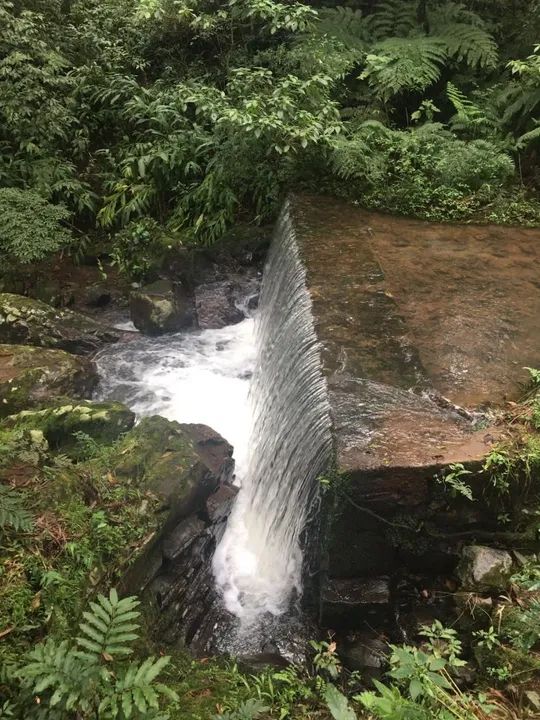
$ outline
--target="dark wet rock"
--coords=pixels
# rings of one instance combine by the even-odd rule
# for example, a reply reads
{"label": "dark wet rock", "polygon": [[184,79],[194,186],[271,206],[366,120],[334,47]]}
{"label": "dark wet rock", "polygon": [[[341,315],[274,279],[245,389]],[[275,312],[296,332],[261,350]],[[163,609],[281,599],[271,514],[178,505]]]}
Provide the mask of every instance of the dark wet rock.
{"label": "dark wet rock", "polygon": [[91,354],[106,344],[118,341],[119,333],[86,316],[67,309],[56,309],[40,301],[8,293],[1,293],[0,298],[0,342],[21,344],[60,349],[77,354]]}
{"label": "dark wet rock", "polygon": [[230,484],[233,470],[232,447],[208,426],[180,424],[157,417],[143,419],[123,440],[118,449],[114,466],[117,477],[136,477],[138,483],[162,500],[155,537],[127,573],[122,583],[124,591],[141,595],[150,634],[162,644],[191,644],[195,636],[207,638],[212,634],[212,611],[217,604],[211,565],[214,550],[224,528],[236,491]]}
{"label": "dark wet rock", "polygon": [[388,664],[388,657],[390,653],[390,649],[387,641],[382,636],[367,632],[351,634],[338,644],[338,650],[340,658],[345,666],[349,669],[359,671],[370,677],[380,677],[384,672]]}
{"label": "dark wet rock", "polygon": [[366,577],[368,578],[340,579],[328,580],[321,592],[321,624],[325,627],[336,629],[353,625],[357,627],[370,624],[376,625],[388,621],[391,609],[390,604],[391,598],[389,581],[388,577]]}
{"label": "dark wet rock", "polygon": [[195,290],[195,303],[198,326],[202,329],[221,328],[227,325],[238,323],[244,318],[244,313],[236,306],[237,298],[237,286],[231,281],[218,281],[197,286]]}
{"label": "dark wet rock", "polygon": [[97,371],[94,363],[86,358],[74,356],[61,350],[45,349],[22,345],[0,345],[0,417],[14,414],[24,409],[49,404],[52,399],[59,397],[83,398],[90,396],[98,381]]}
{"label": "dark wet rock", "polygon": [[226,279],[222,279],[198,285],[195,289],[195,303],[198,326],[202,329],[221,328],[227,325],[238,323],[244,318],[247,312],[257,307],[260,283],[259,275],[254,272],[246,272],[241,275],[237,274],[231,275]]}
{"label": "dark wet rock", "polygon": [[133,425],[135,417],[133,412],[120,403],[112,402],[75,401],[66,399],[63,403],[37,410],[25,410],[6,418],[0,422],[0,428],[7,429],[39,431],[52,449],[61,449],[65,452],[77,444],[73,433],[82,432],[100,443],[109,444],[128,431]]}
{"label": "dark wet rock", "polygon": [[506,589],[512,570],[513,563],[511,555],[506,551],[478,545],[471,545],[463,548],[460,562],[456,570],[456,574],[460,580],[462,589],[479,592],[500,591]]}
{"label": "dark wet rock", "polygon": [[86,289],[85,287],[81,301],[87,306],[95,308],[103,308],[107,306],[112,302],[113,292],[110,287],[101,283],[89,285]]}
{"label": "dark wet rock", "polygon": [[268,669],[282,669],[288,667],[291,663],[284,658],[278,653],[269,651],[251,655],[242,655],[238,661],[238,667],[243,673],[250,674],[258,674]]}
{"label": "dark wet rock", "polygon": [[196,516],[190,516],[178,524],[164,539],[162,545],[162,555],[164,560],[169,561],[173,561],[183,554],[197,538],[199,538],[206,528],[205,522]]}
{"label": "dark wet rock", "polygon": [[161,280],[131,292],[130,298],[130,310],[131,318],[136,328],[143,333],[149,335],[157,335],[179,331],[193,325],[194,319],[193,299],[180,287],[169,281]]}

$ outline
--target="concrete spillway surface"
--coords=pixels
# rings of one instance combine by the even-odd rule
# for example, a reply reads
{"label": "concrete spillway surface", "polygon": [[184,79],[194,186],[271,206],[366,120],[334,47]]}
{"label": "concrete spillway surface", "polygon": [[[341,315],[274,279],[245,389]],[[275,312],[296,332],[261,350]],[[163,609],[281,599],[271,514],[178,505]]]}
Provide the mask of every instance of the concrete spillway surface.
{"label": "concrete spillway surface", "polygon": [[[527,377],[524,366],[540,366],[540,233],[536,230],[495,227],[439,225],[369,213],[349,205],[322,198],[299,198],[291,203],[290,213],[306,274],[306,280],[312,302],[315,331],[322,348],[322,362],[331,409],[337,470],[345,477],[348,500],[339,501],[325,543],[329,597],[353,578],[392,574],[404,566],[442,568],[435,541],[428,537],[424,555],[412,557],[408,549],[388,540],[389,525],[375,520],[371,510],[389,522],[418,515],[428,519],[434,493],[434,475],[448,464],[481,461],[498,437],[499,429],[489,426],[489,413],[480,423],[477,412],[517,398]],[[433,520],[444,522],[452,532],[476,528],[476,513],[466,510],[453,518],[445,511]]]}
{"label": "concrete spillway surface", "polygon": [[[482,460],[498,436],[495,428],[480,429],[476,412],[481,406],[516,396],[525,377],[522,365],[540,365],[540,287],[536,272],[540,255],[537,231],[488,227],[436,225],[368,213],[331,199],[302,197],[288,202],[279,221],[263,285],[257,363],[252,391],[258,409],[253,418],[248,485],[242,492],[217,558],[217,575],[229,608],[241,616],[285,612],[288,600],[300,589],[301,528],[318,503],[317,474],[332,462],[325,429],[331,424],[337,471],[346,479],[349,502],[339,502],[324,547],[331,593],[340,580],[391,573],[405,561],[398,547],[390,547],[385,531],[369,512],[382,515],[387,521],[429,502],[436,472],[452,463]],[[315,412],[318,435],[314,435],[305,408]],[[302,339],[306,344],[306,368],[302,361]],[[314,436],[321,445],[318,454],[313,444]]]}

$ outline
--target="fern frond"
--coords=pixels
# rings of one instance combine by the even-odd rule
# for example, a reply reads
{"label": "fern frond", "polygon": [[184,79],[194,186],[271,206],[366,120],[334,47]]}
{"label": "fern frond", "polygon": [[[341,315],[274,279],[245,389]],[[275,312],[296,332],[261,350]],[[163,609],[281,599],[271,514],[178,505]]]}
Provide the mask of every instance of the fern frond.
{"label": "fern frond", "polygon": [[91,612],[86,611],[82,614],[86,622],[82,622],[79,626],[82,635],[76,639],[79,647],[84,649],[78,653],[83,657],[118,656],[127,655],[132,652],[132,648],[124,643],[130,643],[139,636],[133,631],[138,630],[139,624],[132,621],[139,617],[140,613],[134,609],[141,603],[134,597],[119,599],[116,590],[112,589],[107,597],[99,595],[96,602],[90,603]]}
{"label": "fern frond", "polygon": [[537,127],[530,131],[525,133],[517,138],[516,145],[517,149],[523,149],[536,140],[540,139],[540,124]]}
{"label": "fern frond", "polygon": [[359,54],[364,52],[371,38],[367,21],[360,10],[354,10],[350,8],[339,6],[335,8],[324,8],[319,11],[319,21],[315,26],[314,31],[317,35],[330,37],[339,42],[345,49],[355,52]]}
{"label": "fern frond", "polygon": [[376,40],[380,40],[396,36],[399,37],[406,37],[417,28],[417,2],[403,2],[403,0],[384,0],[367,19],[367,24],[372,37]]}
{"label": "fern frond", "polygon": [[498,103],[503,109],[502,122],[505,124],[515,124],[519,121],[528,120],[530,116],[538,105],[540,105],[540,87],[536,89],[523,87],[518,83],[512,83],[509,87],[505,89],[498,99]]}
{"label": "fern frond", "polygon": [[178,695],[172,690],[163,684],[154,682],[163,669],[171,659],[167,656],[156,659],[151,656],[140,665],[132,663],[117,677],[113,691],[105,696],[99,705],[98,716],[106,716],[109,711],[114,717],[117,709],[121,707],[124,717],[128,719],[133,715],[135,710],[142,714],[151,710],[155,711],[159,709],[160,698],[165,697],[169,700],[174,702],[178,700]]}
{"label": "fern frond", "polygon": [[368,80],[380,96],[389,98],[405,90],[422,90],[439,80],[442,66],[447,58],[446,45],[438,38],[423,36],[415,36],[406,38],[390,38],[376,44],[366,59],[366,66],[360,77]]}
{"label": "fern frond", "polygon": [[49,705],[56,706],[62,702],[67,709],[86,706],[84,699],[88,689],[88,685],[97,675],[99,670],[97,659],[81,658],[75,649],[70,645],[69,641],[64,641],[58,644],[53,639],[49,639],[34,648],[28,655],[30,661],[20,671],[22,679],[30,685],[34,694],[38,695],[48,691],[52,692]]}
{"label": "fern frond", "polygon": [[448,81],[447,88],[447,96],[456,111],[455,115],[451,117],[449,123],[454,131],[472,132],[477,135],[481,132],[488,133],[499,130],[500,124],[495,114],[493,108],[488,105],[487,111],[477,105],[452,83]]}
{"label": "fern frond", "polygon": [[373,120],[368,120],[359,125],[353,134],[349,137],[339,136],[335,139],[331,159],[333,170],[337,176],[347,180],[361,179],[373,182],[384,174],[384,162],[382,153],[377,152],[380,143],[384,143],[391,135],[392,131],[380,122]]}
{"label": "fern frond", "polygon": [[17,531],[27,532],[33,528],[33,519],[31,513],[27,511],[24,505],[24,497],[21,493],[14,490],[3,485],[0,485],[0,530],[9,527]]}
{"label": "fern frond", "polygon": [[459,62],[464,62],[470,67],[492,68],[496,66],[498,58],[497,45],[490,33],[481,27],[464,23],[454,22],[437,27],[436,37],[444,44],[449,57],[453,57]]}

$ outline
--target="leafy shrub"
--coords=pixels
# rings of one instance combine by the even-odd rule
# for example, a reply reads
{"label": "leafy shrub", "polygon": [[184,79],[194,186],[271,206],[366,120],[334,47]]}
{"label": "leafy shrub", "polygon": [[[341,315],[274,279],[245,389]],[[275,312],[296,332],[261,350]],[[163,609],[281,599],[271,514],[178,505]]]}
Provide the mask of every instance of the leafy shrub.
{"label": "leafy shrub", "polygon": [[0,533],[6,528],[11,528],[17,531],[26,531],[31,529],[33,523],[31,514],[26,509],[23,496],[7,487],[0,484]]}
{"label": "leafy shrub", "polygon": [[133,280],[140,281],[147,280],[159,271],[165,255],[168,250],[179,244],[178,235],[174,236],[168,233],[152,218],[141,218],[130,223],[113,237],[111,252],[112,264],[119,268],[120,272]]}
{"label": "leafy shrub", "polygon": [[35,192],[13,188],[0,188],[0,246],[4,261],[12,266],[25,265],[39,261],[69,244],[72,239],[70,232],[61,224],[69,218],[69,213],[63,206],[51,204]]}
{"label": "leafy shrub", "polygon": [[432,219],[458,219],[468,217],[481,206],[490,202],[514,174],[514,165],[509,156],[495,145],[483,140],[466,142],[458,139],[439,124],[428,123],[416,129],[404,131],[392,130],[377,122],[370,121],[361,124],[346,140],[338,140],[332,159],[334,170],[340,177],[358,180],[348,192],[362,198],[364,204],[389,211]]}

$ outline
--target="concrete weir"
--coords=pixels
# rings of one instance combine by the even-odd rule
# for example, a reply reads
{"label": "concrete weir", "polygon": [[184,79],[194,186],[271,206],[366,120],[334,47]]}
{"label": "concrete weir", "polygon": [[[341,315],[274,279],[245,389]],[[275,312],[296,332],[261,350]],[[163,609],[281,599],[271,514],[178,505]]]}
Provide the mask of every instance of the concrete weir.
{"label": "concrete weir", "polygon": [[[433,476],[451,463],[479,463],[500,436],[500,430],[490,422],[488,409],[516,398],[526,375],[523,366],[540,367],[540,232],[533,230],[488,226],[448,226],[370,213],[330,198],[303,196],[290,200],[290,217],[305,270],[332,415],[338,481],[323,549],[322,622],[338,626],[344,606],[353,609],[371,602],[364,583],[355,588],[355,579],[392,576],[402,568],[441,571],[451,555],[442,535],[466,533],[490,523],[471,503],[460,512],[448,509]],[[405,529],[421,521],[429,531],[411,541]],[[381,603],[380,583],[375,594]]]}

